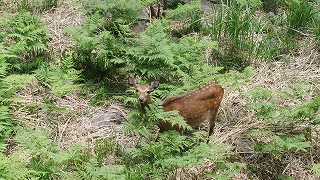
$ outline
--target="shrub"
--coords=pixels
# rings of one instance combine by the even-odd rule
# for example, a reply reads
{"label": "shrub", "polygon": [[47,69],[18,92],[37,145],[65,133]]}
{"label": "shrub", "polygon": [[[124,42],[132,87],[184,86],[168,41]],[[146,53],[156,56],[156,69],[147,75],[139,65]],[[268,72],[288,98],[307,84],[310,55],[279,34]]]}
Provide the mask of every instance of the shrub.
{"label": "shrub", "polygon": [[167,10],[165,11],[167,19],[174,20],[170,23],[172,23],[172,27],[171,34],[179,38],[190,33],[198,32],[202,29],[201,16],[203,15],[203,11],[201,9],[201,1],[195,0],[194,0],[187,3],[182,5],[182,4],[178,5],[177,8],[171,10]]}
{"label": "shrub", "polygon": [[130,44],[130,38],[132,38],[134,34],[132,30],[130,29],[129,24],[135,21],[139,16],[138,12],[141,10],[140,2],[135,0],[128,1],[102,1],[96,0],[94,1],[86,2],[84,7],[85,11],[88,15],[83,26],[71,27],[65,30],[69,34],[75,39],[75,44],[73,56],[73,60],[77,68],[82,70],[86,78],[90,79],[99,80],[104,79],[104,77],[113,78],[114,76],[123,75],[125,72],[126,59],[125,54],[125,44]]}
{"label": "shrub", "polygon": [[173,81],[188,79],[191,74],[201,68],[205,61],[204,56],[201,54],[207,47],[216,48],[216,42],[212,41],[200,40],[199,36],[186,36],[182,38],[177,42],[173,42],[168,35],[167,22],[163,20],[156,20],[154,23],[149,25],[144,33],[143,32],[138,40],[137,38],[135,45],[128,48],[127,54],[131,61],[128,62],[129,72],[134,72],[135,74],[148,79],[165,79],[170,76]]}
{"label": "shrub", "polygon": [[[247,93],[251,98],[254,101],[248,105],[248,109],[253,109],[257,118],[263,120],[262,126],[251,131],[248,135],[255,143],[254,147],[255,151],[264,153],[258,158],[262,158],[267,155],[270,159],[274,159],[278,167],[283,162],[289,152],[291,155],[292,153],[301,156],[301,153],[313,156],[313,154],[309,154],[312,148],[313,125],[318,124],[319,122],[319,114],[320,110],[319,106],[320,100],[319,96],[315,98],[310,102],[291,108],[281,103],[279,103],[285,99],[287,101],[300,99],[303,100],[304,95],[308,93],[308,89],[302,88],[305,86],[298,84],[293,84],[291,88],[284,89],[277,92],[273,92],[264,88],[257,88]],[[274,170],[269,172],[263,172],[275,177],[280,176],[288,176],[284,174],[279,174],[279,171]],[[254,169],[253,165],[251,168]]]}
{"label": "shrub", "polygon": [[81,72],[74,69],[74,65],[72,61],[71,57],[65,57],[65,59],[61,59],[60,64],[61,62],[61,67],[57,67],[57,66],[51,63],[44,63],[36,70],[34,72],[37,79],[50,85],[51,87],[51,92],[56,95],[61,97],[62,96],[74,91],[77,91],[81,85],[77,84],[81,80],[80,78],[80,74]]}
{"label": "shrub", "polygon": [[16,72],[21,73],[30,73],[37,68],[38,68],[41,63],[50,59],[47,47],[47,43],[50,38],[44,25],[37,17],[28,13],[19,13],[13,16],[6,15],[5,17],[0,18],[0,25],[2,32],[0,36],[0,39],[3,43],[4,48],[6,48],[9,55],[11,56],[5,56],[6,60],[10,65],[10,72],[12,73]]}

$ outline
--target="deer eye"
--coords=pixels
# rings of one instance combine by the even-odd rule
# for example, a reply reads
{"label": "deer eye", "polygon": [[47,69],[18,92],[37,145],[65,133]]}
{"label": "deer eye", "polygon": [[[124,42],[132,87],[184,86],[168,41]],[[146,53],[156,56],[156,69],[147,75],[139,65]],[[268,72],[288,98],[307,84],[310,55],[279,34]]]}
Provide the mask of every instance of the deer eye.
{"label": "deer eye", "polygon": [[150,92],[151,91],[147,91],[148,95]]}
{"label": "deer eye", "polygon": [[138,92],[138,90],[135,91]]}

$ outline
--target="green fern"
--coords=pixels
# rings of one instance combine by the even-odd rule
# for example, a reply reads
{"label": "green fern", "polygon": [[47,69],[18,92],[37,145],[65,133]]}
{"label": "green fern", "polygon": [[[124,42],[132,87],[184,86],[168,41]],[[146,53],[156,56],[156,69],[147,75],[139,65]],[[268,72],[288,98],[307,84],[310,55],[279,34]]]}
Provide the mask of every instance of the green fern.
{"label": "green fern", "polygon": [[[98,14],[89,17],[83,27],[71,27],[64,30],[73,37],[75,41],[73,60],[75,65],[78,69],[83,70],[83,74],[88,78],[100,80],[105,76],[111,77],[122,73],[124,65],[126,64],[123,55],[124,49],[123,51],[124,46],[121,39],[116,38],[112,31],[105,30],[106,26],[105,21],[101,22],[102,17]],[[121,35],[123,39],[127,39],[126,35],[131,36],[129,32],[127,32]]]}
{"label": "green fern", "polygon": [[293,109],[292,112],[292,116],[296,119],[303,119],[307,121],[305,122],[309,122],[313,124],[319,124],[320,122],[320,96],[316,96],[311,102],[307,104],[298,106]]}
{"label": "green fern", "polygon": [[[0,168],[4,169],[6,173],[1,173],[0,177],[7,179],[14,175],[20,179],[33,179],[31,178],[43,179],[103,179],[111,177],[124,179],[124,166],[120,165],[108,166],[106,167],[101,165],[94,156],[88,155],[85,150],[85,146],[79,144],[75,144],[64,151],[61,150],[57,143],[52,141],[50,133],[48,130],[39,130],[41,129],[32,130],[28,128],[22,128],[17,131],[17,135],[15,136],[15,140],[19,145],[19,147],[14,154],[5,159],[0,156],[0,159],[7,160],[0,164]],[[21,153],[28,155],[28,159],[22,159]],[[14,167],[8,162],[15,162]],[[89,160],[85,158],[90,158]],[[115,170],[111,172],[110,170]]]}
{"label": "green fern", "polygon": [[[248,108],[254,110],[256,117],[264,121],[259,128],[252,130],[249,134],[250,138],[256,141],[256,144],[254,145],[255,151],[266,153],[272,156],[271,157],[280,160],[288,153],[294,153],[298,154],[303,153],[309,153],[309,150],[312,146],[313,130],[312,123],[317,124],[319,121],[319,105],[320,99],[318,96],[308,103],[294,107],[290,107],[287,105],[288,101],[294,101],[298,100],[305,101],[303,98],[310,90],[307,85],[299,84],[292,84],[290,88],[282,89],[278,91],[271,91],[265,88],[257,88],[246,93],[245,94],[251,98],[253,102],[247,105]],[[260,141],[266,138],[271,140],[267,142]],[[284,101],[287,103],[282,103]]]}
{"label": "green fern", "polygon": [[169,131],[159,134],[158,142],[150,141],[146,142],[142,141],[137,147],[129,149],[129,153],[126,157],[127,165],[128,178],[143,179],[162,179],[168,177],[168,172],[173,172],[179,168],[186,167],[200,167],[204,159],[205,158],[210,159],[214,163],[220,164],[219,169],[223,175],[226,170],[224,161],[227,157],[226,153],[230,150],[225,145],[219,144],[210,145],[206,143],[199,143],[199,140],[204,138],[204,133],[200,133],[201,139],[198,135],[189,137],[184,136],[180,136],[178,132],[174,131]]}
{"label": "green fern", "polygon": [[8,106],[1,106],[0,109],[0,150],[3,151],[5,149],[6,145],[4,144],[4,140],[13,132],[16,125],[13,121],[12,123],[12,115]]}
{"label": "green fern", "polygon": [[168,35],[167,22],[163,20],[155,20],[154,24],[149,25],[146,30],[137,40],[135,46],[129,47],[126,53],[132,61],[128,62],[130,72],[148,79],[166,79],[167,77],[171,77],[173,81],[183,80],[184,81],[188,80],[192,74],[195,66],[201,67],[204,63],[205,59],[202,53],[207,47],[216,48],[217,43],[210,41],[201,41],[198,36],[193,36],[181,38],[181,40],[177,42],[173,42]]}
{"label": "green fern", "polygon": [[170,41],[169,37],[165,28],[167,26],[166,22],[162,21],[156,21],[153,25],[150,24],[144,33],[142,33],[139,39],[137,39],[136,45],[128,48],[127,53],[132,61],[128,63],[132,66],[129,71],[141,76],[148,77],[167,77],[169,74],[174,77],[181,76],[181,74],[177,74],[178,66],[174,64],[175,59],[170,46]]}
{"label": "green fern", "polygon": [[12,74],[14,75],[10,75],[4,78],[2,82],[3,87],[6,88],[6,91],[8,95],[10,95],[16,91],[21,88],[25,88],[26,87],[26,83],[30,83],[34,77],[35,76],[24,74]]}
{"label": "green fern", "polygon": [[213,77],[213,79],[220,83],[223,86],[230,86],[231,91],[238,90],[239,90],[240,87],[251,82],[252,80],[252,79],[256,73],[253,68],[254,67],[249,66],[245,68],[244,69],[242,72],[231,70],[226,73],[222,74],[218,74]]}
{"label": "green fern", "polygon": [[320,177],[320,164],[319,163],[317,164],[313,164],[312,171],[313,169],[314,175],[317,179],[318,178]]}
{"label": "green fern", "polygon": [[179,115],[179,112],[175,110],[173,111],[163,112],[162,107],[162,102],[158,99],[156,99],[154,104],[152,104],[148,105],[148,108],[146,108],[146,116],[150,117],[151,121],[157,121],[155,122],[164,121],[170,122],[173,125],[177,125],[183,129],[186,130],[192,130],[192,128],[187,124],[186,123],[183,117]]}
{"label": "green fern", "polygon": [[6,76],[4,75],[6,75],[9,63],[8,64],[5,60],[5,58],[10,57],[10,56],[7,51],[6,52],[4,47],[3,47],[1,43],[0,44],[0,49],[2,53],[1,52],[0,58],[0,80]]}
{"label": "green fern", "polygon": [[[244,93],[245,95],[250,96],[253,102],[247,105],[248,108],[252,109],[256,112],[255,115],[259,118],[264,119],[264,126],[270,123],[274,123],[279,122],[283,125],[289,125],[296,121],[300,119],[305,119],[307,122],[318,123],[319,115],[318,117],[319,111],[319,97],[316,97],[313,101],[309,102],[304,105],[297,106],[293,109],[292,109],[285,105],[281,105],[279,102],[283,100],[294,100],[299,99],[304,100],[303,98],[310,90],[306,85],[300,84],[292,84],[292,88],[285,88],[275,92],[273,92],[265,88],[256,88],[248,92]],[[280,111],[282,113],[276,113]]]}
{"label": "green fern", "polygon": [[0,179],[25,179],[33,173],[33,171],[27,168],[21,158],[24,154],[21,152],[14,152],[16,153],[9,155],[11,156],[7,156],[2,153],[0,155]]}
{"label": "green fern", "polygon": [[272,137],[272,141],[266,144],[262,145],[258,145],[254,148],[258,151],[266,152],[270,152],[276,156],[274,157],[280,158],[280,154],[281,155],[285,152],[292,151],[290,150],[301,151],[307,151],[307,148],[311,147],[311,142],[306,140],[303,133],[302,134],[291,137],[284,137],[274,136]]}
{"label": "green fern", "polygon": [[293,83],[289,88],[285,88],[281,89],[278,93],[282,98],[291,100],[296,99],[301,99],[303,101],[305,100],[305,96],[309,94],[310,92],[311,91],[309,86],[304,84],[298,83]]}
{"label": "green fern", "polygon": [[188,3],[181,5],[183,4],[178,5],[178,7],[177,8],[173,10],[169,10],[165,11],[167,15],[168,18],[171,19],[179,20],[190,17],[190,15],[194,14],[195,12],[200,10],[201,6],[201,1],[199,0],[193,0]]}
{"label": "green fern", "polygon": [[147,137],[151,137],[151,133],[149,131],[153,126],[158,124],[159,121],[165,121],[169,122],[174,125],[177,125],[183,129],[188,130],[193,130],[190,126],[186,124],[183,117],[179,115],[178,111],[174,111],[164,112],[163,111],[161,104],[162,104],[160,100],[155,100],[155,104],[150,104],[143,109],[139,108],[138,110],[133,110],[129,113],[127,117],[129,122],[125,124],[124,128],[126,133],[133,134],[137,134],[141,136]]}
{"label": "green fern", "polygon": [[125,55],[125,46],[131,45],[131,39],[135,34],[130,27],[131,23],[137,21],[140,15],[139,13],[142,9],[139,0],[129,0],[131,1],[122,0],[118,1],[114,0],[102,1],[96,0],[92,1],[82,0],[78,3],[88,15],[83,26],[66,28],[65,32],[69,33],[76,41],[74,48],[74,60],[76,68],[83,70],[83,75],[87,78],[99,82],[106,77],[110,80],[116,76],[122,76],[126,73],[124,68],[128,59]]}
{"label": "green fern", "polygon": [[[180,38],[191,33],[198,32],[202,29],[203,25],[201,21],[201,16],[202,18],[203,11],[201,8],[201,1],[197,0],[193,0],[187,3],[183,3],[179,4],[177,8],[168,10],[165,11],[166,15],[169,19],[175,20],[179,22],[179,25],[173,26],[173,28],[171,31],[172,35]],[[172,3],[168,3],[169,5]]]}
{"label": "green fern", "polygon": [[143,8],[139,0],[109,0],[105,1],[93,0],[82,0],[78,1],[78,5],[83,5],[84,11],[90,15],[97,13],[98,13],[104,16],[104,18],[107,18],[109,22],[114,23],[114,22],[122,24],[135,22],[139,16],[139,13],[142,9]]}
{"label": "green fern", "polygon": [[6,15],[0,19],[1,30],[3,31],[0,37],[3,42],[10,53],[10,56],[6,56],[6,61],[11,64],[11,71],[16,72],[30,73],[30,72],[38,67],[44,61],[48,60],[49,58],[48,54],[47,43],[50,38],[46,29],[43,23],[39,19],[34,16],[27,13],[19,13],[13,16]]}
{"label": "green fern", "polygon": [[78,71],[73,68],[73,64],[69,57],[68,58],[61,61],[61,68],[59,68],[52,64],[43,64],[41,67],[34,71],[36,77],[40,80],[50,85],[52,89],[52,93],[58,95],[58,96],[62,96],[70,92],[72,92],[78,90],[81,85],[80,84],[76,84],[80,79],[80,71]]}
{"label": "green fern", "polygon": [[255,101],[263,99],[268,100],[271,98],[273,93],[271,93],[273,92],[265,88],[258,88],[260,87],[256,88],[252,90],[245,93],[245,94],[250,95],[252,100]]}

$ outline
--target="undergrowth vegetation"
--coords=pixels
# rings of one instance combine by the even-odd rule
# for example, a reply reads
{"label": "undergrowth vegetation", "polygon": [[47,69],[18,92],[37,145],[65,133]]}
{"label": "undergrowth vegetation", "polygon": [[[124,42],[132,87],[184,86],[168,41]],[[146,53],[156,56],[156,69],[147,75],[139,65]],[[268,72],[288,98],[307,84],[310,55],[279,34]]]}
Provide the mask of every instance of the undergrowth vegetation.
{"label": "undergrowth vegetation", "polygon": [[[39,0],[33,1],[17,0],[10,3],[1,0],[0,37],[0,151],[0,179],[205,179],[232,179],[242,174],[251,179],[299,179],[298,173],[287,172],[292,156],[299,156],[303,164],[304,178],[320,178],[319,139],[320,107],[319,70],[312,74],[311,69],[319,69],[320,20],[319,1],[279,0],[271,6],[277,9],[271,12],[266,11],[267,1],[251,0],[220,1],[216,4],[208,1],[205,8],[201,0],[192,0],[188,3],[178,0],[150,1],[132,0],[78,0],[71,5],[78,8],[84,19],[81,24],[66,27],[62,30],[64,34],[73,38],[73,44],[57,59],[49,45],[53,38],[41,18],[41,13],[50,13],[61,7],[58,0]],[[206,137],[206,132],[194,130],[187,125],[177,111],[163,112],[160,100],[172,95],[178,95],[192,90],[211,81],[219,82],[225,89],[225,100],[222,104],[218,120],[225,126],[220,131],[228,131],[240,123],[255,122],[255,127],[248,124],[249,128],[238,133],[238,137],[230,137],[219,141],[219,131],[210,137]],[[81,142],[62,146],[61,142],[68,133],[66,129],[69,124],[80,119],[77,114],[73,114],[76,108],[62,103],[62,99],[72,100],[69,94],[74,94],[89,101],[95,106],[107,107],[110,102],[121,101],[125,107],[132,109],[126,116],[122,129],[128,137],[138,137],[133,147],[121,145],[116,136],[107,138],[95,139],[93,147]],[[154,102],[142,110],[136,98],[134,89],[120,83],[126,81],[128,75],[136,76],[139,82],[148,84],[155,79],[160,80],[161,85],[151,95]],[[169,121],[184,128],[190,134],[182,136],[174,131],[160,133],[156,132],[156,126],[159,120]],[[308,71],[309,75],[286,72],[286,68],[281,69],[283,83],[274,78],[276,64],[282,64],[290,70],[292,66]],[[249,151],[241,152],[233,147],[240,138],[250,142]],[[258,69],[265,65],[274,72],[267,72],[262,83],[256,83],[265,69]],[[144,17],[142,12],[156,9],[160,17]],[[236,116],[232,116],[232,111],[237,106],[241,106]],[[241,112],[245,112],[246,118],[240,120]],[[302,59],[301,64],[295,62],[296,57]],[[86,109],[79,109],[83,114],[88,113]],[[232,94],[236,94],[238,98],[233,98]],[[9,6],[14,8],[8,11]]]}

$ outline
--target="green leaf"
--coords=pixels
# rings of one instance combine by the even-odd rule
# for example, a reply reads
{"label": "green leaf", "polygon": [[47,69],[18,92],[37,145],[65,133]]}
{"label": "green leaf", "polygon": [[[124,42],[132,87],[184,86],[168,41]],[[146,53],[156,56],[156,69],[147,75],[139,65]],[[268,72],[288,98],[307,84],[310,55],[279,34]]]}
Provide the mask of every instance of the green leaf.
{"label": "green leaf", "polygon": [[247,95],[251,97],[254,101],[263,99],[267,100],[271,98],[273,94],[272,91],[268,90],[269,89],[263,88],[258,87],[245,93]]}
{"label": "green leaf", "polygon": [[312,171],[313,169],[314,175],[317,179],[318,178],[320,177],[320,164],[319,163],[317,164],[313,164]]}

